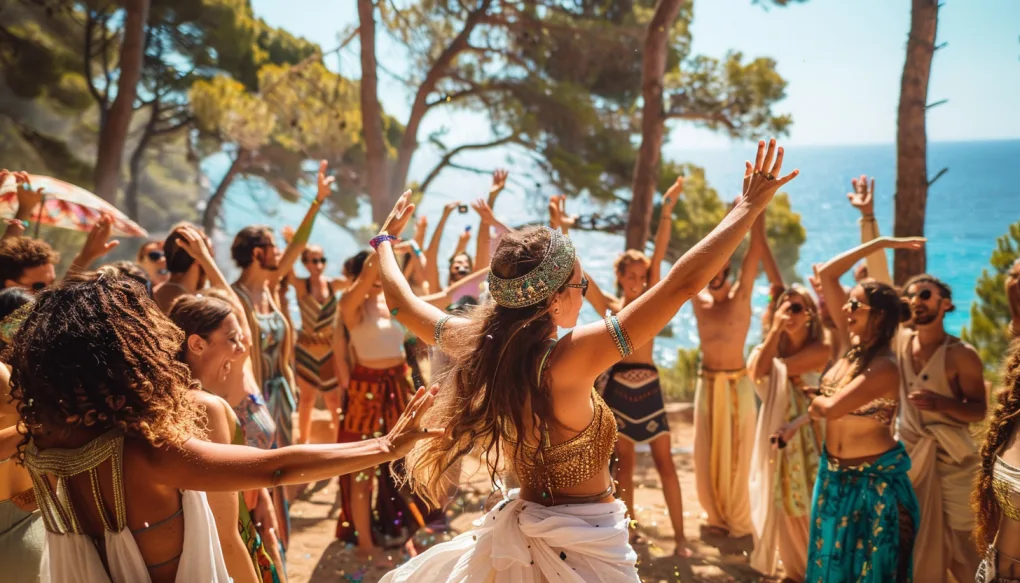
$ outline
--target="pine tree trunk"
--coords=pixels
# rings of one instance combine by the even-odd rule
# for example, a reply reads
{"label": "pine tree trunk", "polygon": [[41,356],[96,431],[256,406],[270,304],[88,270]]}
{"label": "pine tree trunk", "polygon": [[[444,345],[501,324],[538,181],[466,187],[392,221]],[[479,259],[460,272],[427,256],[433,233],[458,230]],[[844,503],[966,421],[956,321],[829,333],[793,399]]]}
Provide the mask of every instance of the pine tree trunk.
{"label": "pine tree trunk", "polygon": [[[897,144],[897,171],[895,204],[894,235],[898,237],[923,236],[928,188],[928,176],[926,162],[926,113],[927,95],[937,29],[938,0],[912,0],[911,25],[901,83],[901,92],[898,111]],[[894,255],[894,280],[900,286],[913,276],[924,272],[926,268],[926,256],[924,251],[912,251],[897,249]]]}
{"label": "pine tree trunk", "polygon": [[149,7],[149,0],[127,0],[124,27],[124,36],[120,50],[117,94],[106,116],[100,132],[97,158],[94,173],[96,194],[107,201],[116,204],[117,194],[120,183],[123,155],[134,109],[134,103],[137,93],[137,86],[141,76],[143,61],[145,29]]}
{"label": "pine tree trunk", "polygon": [[373,0],[358,0],[358,8],[360,24],[359,33],[361,48],[361,69],[360,98],[366,157],[367,184],[372,205],[373,220],[381,225],[390,212],[392,205],[389,182],[387,153],[383,125],[383,112],[378,97],[378,82],[375,37],[376,25]]}
{"label": "pine tree trunk", "polygon": [[653,209],[653,199],[661,172],[661,149],[666,132],[664,108],[663,81],[666,65],[670,32],[681,8],[681,0],[659,0],[647,29],[643,50],[642,73],[642,138],[635,166],[632,187],[632,197],[626,230],[626,248],[644,251],[648,238]]}

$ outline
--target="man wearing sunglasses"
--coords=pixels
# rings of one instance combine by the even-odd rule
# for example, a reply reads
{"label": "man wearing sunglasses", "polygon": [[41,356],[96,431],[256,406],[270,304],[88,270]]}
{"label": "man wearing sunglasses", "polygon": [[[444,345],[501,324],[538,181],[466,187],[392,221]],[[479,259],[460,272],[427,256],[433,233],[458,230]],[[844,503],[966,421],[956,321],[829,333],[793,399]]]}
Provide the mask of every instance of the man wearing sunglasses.
{"label": "man wearing sunglasses", "polygon": [[18,287],[36,293],[53,284],[56,278],[55,266],[59,261],[59,254],[43,241],[26,237],[14,237],[0,241],[0,278],[3,288]]}
{"label": "man wearing sunglasses", "polygon": [[982,362],[975,349],[945,331],[944,316],[954,309],[950,287],[934,276],[923,274],[909,280],[903,290],[911,309],[913,330],[903,329],[897,343],[897,355],[901,373],[901,390],[900,437],[910,455],[913,468],[910,476],[921,507],[921,522],[914,548],[915,581],[947,582],[947,573],[951,572],[957,581],[968,581],[974,578],[980,559],[970,539],[975,522],[969,504],[971,485],[980,460],[969,429],[970,424],[984,419],[986,411],[986,396]]}

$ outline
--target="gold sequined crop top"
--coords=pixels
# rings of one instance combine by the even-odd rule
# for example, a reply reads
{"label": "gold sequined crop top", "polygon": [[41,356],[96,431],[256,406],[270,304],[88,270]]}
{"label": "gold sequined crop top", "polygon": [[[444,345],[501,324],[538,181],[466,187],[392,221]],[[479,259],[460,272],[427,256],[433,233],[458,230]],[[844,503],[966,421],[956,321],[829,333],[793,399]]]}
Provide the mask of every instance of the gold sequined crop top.
{"label": "gold sequined crop top", "polygon": [[[850,412],[851,415],[871,418],[887,426],[891,426],[896,416],[899,402],[895,399],[883,398],[877,398],[855,410]],[[842,391],[843,387],[838,387],[823,380],[819,385],[819,391],[822,395],[830,397]]]}
{"label": "gold sequined crop top", "polygon": [[997,455],[993,471],[993,486],[994,494],[1004,515],[1015,521],[1020,521],[1020,511],[1017,507],[1015,499],[1020,493],[1020,469],[1016,468],[1005,462]]}
{"label": "gold sequined crop top", "polygon": [[515,469],[522,485],[541,491],[557,492],[581,484],[597,475],[600,471],[608,469],[617,438],[617,425],[613,412],[593,388],[591,397],[595,413],[590,424],[576,436],[559,444],[551,445],[547,428],[543,428],[542,435],[543,444],[541,450],[526,443],[521,445],[520,458],[515,459]]}

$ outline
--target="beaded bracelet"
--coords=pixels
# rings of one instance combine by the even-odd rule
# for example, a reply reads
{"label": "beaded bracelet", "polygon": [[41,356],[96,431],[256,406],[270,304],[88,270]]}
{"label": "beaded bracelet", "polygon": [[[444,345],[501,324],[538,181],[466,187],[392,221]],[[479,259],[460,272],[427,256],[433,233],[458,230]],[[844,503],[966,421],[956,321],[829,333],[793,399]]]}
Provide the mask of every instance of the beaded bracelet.
{"label": "beaded bracelet", "polygon": [[370,240],[369,245],[375,250],[377,250],[378,246],[382,243],[386,241],[395,241],[399,238],[388,234],[383,234],[377,236]]}
{"label": "beaded bracelet", "polygon": [[619,322],[617,316],[607,313],[604,319],[607,330],[612,337],[616,346],[622,357],[626,357],[633,353],[633,346],[626,331]]}
{"label": "beaded bracelet", "polygon": [[443,329],[448,320],[452,318],[452,315],[447,314],[440,318],[436,323],[434,330],[434,343],[437,348],[442,349],[441,343],[441,337]]}

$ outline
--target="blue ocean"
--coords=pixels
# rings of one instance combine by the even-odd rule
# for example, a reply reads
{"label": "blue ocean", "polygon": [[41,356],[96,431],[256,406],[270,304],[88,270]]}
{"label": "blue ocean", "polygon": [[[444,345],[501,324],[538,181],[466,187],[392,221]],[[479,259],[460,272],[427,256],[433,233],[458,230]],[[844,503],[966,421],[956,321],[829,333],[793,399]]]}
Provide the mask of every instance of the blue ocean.
{"label": "blue ocean", "polygon": [[[945,167],[949,170],[929,191],[926,226],[928,270],[952,285],[957,310],[947,318],[947,328],[956,335],[967,323],[976,280],[986,268],[997,238],[1005,234],[1010,224],[1020,219],[1020,181],[1008,175],[1020,156],[1020,141],[930,143],[928,151],[930,176]],[[859,244],[858,212],[846,202],[851,178],[863,174],[876,177],[876,214],[882,234],[892,234],[895,145],[787,147],[784,172],[798,167],[802,174],[785,188],[807,232],[807,242],[801,247],[798,273],[805,278],[813,265]],[[224,238],[218,237],[218,246],[226,243],[244,225],[261,222],[277,228],[298,224],[308,205],[280,202],[258,184],[239,182],[229,190]],[[501,154],[492,152],[474,157],[470,163],[483,168],[510,167],[511,183],[496,204],[496,213],[506,224],[515,225],[544,219],[546,198],[556,193]],[[700,151],[665,147],[664,157],[704,166],[709,183],[726,199],[738,195],[744,160],[754,155],[754,146],[736,145],[731,148]],[[489,177],[447,170],[436,182],[420,206],[433,227],[445,204],[457,200],[469,201],[487,194]],[[580,231],[572,234],[586,270],[606,289],[613,289],[612,262],[623,247],[622,236]],[[338,273],[344,259],[366,246],[367,241],[357,241],[346,231],[320,217],[311,240],[323,246],[330,261],[327,271]],[[697,346],[697,334],[690,307],[686,305],[672,322],[673,337],[656,340],[657,360],[664,366],[674,361],[677,348]],[[440,257],[449,256],[459,233],[471,224],[477,230],[477,215],[453,215],[447,225]],[[436,161],[428,152],[416,155],[410,179],[419,179]],[[568,202],[568,212],[581,214],[603,210],[584,198]],[[769,289],[763,277],[758,282],[754,300],[756,315],[763,309]],[[581,322],[595,321],[599,317],[589,306],[582,311]],[[221,161],[212,161],[206,171],[216,180]],[[752,325],[749,343],[761,337],[758,325]],[[370,214],[365,207],[361,224],[367,224]]]}

